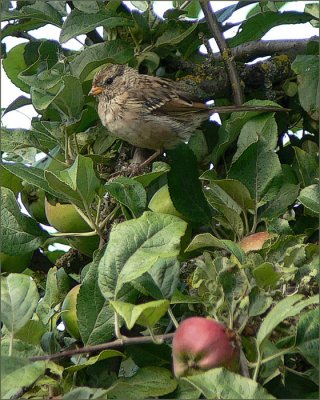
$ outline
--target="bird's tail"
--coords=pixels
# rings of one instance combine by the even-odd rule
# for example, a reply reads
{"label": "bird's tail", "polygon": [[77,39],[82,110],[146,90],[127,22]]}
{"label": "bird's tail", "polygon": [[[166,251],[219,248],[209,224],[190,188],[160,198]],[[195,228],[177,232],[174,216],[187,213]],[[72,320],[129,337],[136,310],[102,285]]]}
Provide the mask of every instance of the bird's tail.
{"label": "bird's tail", "polygon": [[228,106],[222,106],[210,107],[209,113],[211,115],[215,113],[228,113],[237,112],[252,111],[273,112],[286,112],[290,111],[290,109],[281,107],[282,106],[271,106],[239,105],[230,105]]}

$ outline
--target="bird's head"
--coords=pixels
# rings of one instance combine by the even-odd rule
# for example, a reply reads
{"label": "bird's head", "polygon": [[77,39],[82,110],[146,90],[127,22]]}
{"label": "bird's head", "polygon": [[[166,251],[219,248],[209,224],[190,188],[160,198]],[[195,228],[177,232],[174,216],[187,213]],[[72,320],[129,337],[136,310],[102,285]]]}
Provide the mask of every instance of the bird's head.
{"label": "bird's head", "polygon": [[99,71],[98,71],[94,77],[91,90],[90,89],[89,95],[98,96],[103,95],[107,97],[111,98],[128,89],[134,81],[136,76],[139,75],[137,71],[131,68],[124,65],[118,65],[114,64],[103,68]]}

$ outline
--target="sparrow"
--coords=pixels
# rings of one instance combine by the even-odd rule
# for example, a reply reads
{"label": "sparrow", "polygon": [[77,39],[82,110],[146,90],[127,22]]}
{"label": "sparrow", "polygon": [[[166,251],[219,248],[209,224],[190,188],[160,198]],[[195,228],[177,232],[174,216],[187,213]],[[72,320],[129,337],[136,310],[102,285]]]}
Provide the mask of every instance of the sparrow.
{"label": "sparrow", "polygon": [[137,70],[127,66],[114,64],[103,68],[95,74],[89,95],[97,96],[98,102],[98,114],[102,123],[111,134],[137,147],[156,150],[156,154],[154,158],[164,150],[173,148],[182,142],[187,142],[196,129],[214,113],[229,113],[235,111],[285,111],[286,109],[280,107],[266,106],[232,106],[210,107],[200,101],[193,101],[191,95],[181,91],[175,81],[164,78],[139,74]]}

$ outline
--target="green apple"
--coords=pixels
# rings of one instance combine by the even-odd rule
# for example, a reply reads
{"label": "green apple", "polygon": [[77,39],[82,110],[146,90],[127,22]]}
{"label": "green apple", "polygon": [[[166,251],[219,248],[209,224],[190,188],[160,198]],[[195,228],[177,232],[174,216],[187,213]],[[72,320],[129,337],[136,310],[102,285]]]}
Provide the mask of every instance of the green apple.
{"label": "green apple", "polygon": [[1,270],[2,272],[15,273],[20,273],[24,271],[29,265],[33,254],[33,252],[20,255],[9,255],[2,252],[0,254],[0,258]]}
{"label": "green apple", "polygon": [[31,216],[39,222],[43,224],[48,225],[48,223],[45,212],[45,192],[41,189],[37,187],[26,182],[23,183],[23,188],[21,192],[21,200],[24,206]]}
{"label": "green apple", "polygon": [[80,288],[80,284],[70,290],[66,296],[63,302],[61,309],[62,312],[61,317],[64,324],[68,333],[73,337],[79,340],[81,338],[78,325],[76,306],[77,302],[77,299]]}
{"label": "green apple", "polygon": [[60,232],[65,233],[70,233],[74,232],[78,233],[85,232],[89,232],[93,230],[90,227],[83,219],[79,214],[76,209],[74,205],[69,203],[61,203],[53,199],[49,199],[46,196],[45,201],[45,211],[47,219],[50,225]]}

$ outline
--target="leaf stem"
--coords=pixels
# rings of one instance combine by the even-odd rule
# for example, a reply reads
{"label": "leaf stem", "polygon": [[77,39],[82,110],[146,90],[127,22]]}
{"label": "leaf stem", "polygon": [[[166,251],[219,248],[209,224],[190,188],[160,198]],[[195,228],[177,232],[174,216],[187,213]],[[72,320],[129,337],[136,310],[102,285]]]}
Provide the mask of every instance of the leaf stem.
{"label": "leaf stem", "polygon": [[88,232],[70,232],[64,233],[60,232],[56,233],[51,233],[50,236],[57,237],[72,236],[85,237],[89,237],[97,235],[97,233],[95,229],[94,231]]}
{"label": "leaf stem", "polygon": [[257,355],[258,355],[255,369],[253,379],[255,381],[257,381],[258,376],[260,367],[261,365],[261,355],[259,346],[257,346]]}
{"label": "leaf stem", "polygon": [[102,198],[100,197],[98,197],[97,212],[96,214],[95,225],[99,225],[99,221],[100,217],[101,209]]}
{"label": "leaf stem", "polygon": [[75,208],[78,213],[90,227],[94,230],[96,230],[96,226],[95,225],[92,221],[92,217],[90,212],[90,210],[88,215],[88,206],[84,203],[87,203],[82,199],[83,204],[86,210],[86,215],[79,207],[75,206]]}
{"label": "leaf stem", "polygon": [[160,338],[160,339],[155,336],[153,331],[151,327],[148,326],[147,328],[149,333],[150,333],[150,336],[155,344],[159,344],[159,345],[163,343],[163,339]]}
{"label": "leaf stem", "polygon": [[105,226],[109,220],[111,220],[119,209],[120,207],[119,203],[105,218],[99,225],[100,229],[104,229]]}
{"label": "leaf stem", "polygon": [[12,356],[13,346],[13,339],[14,337],[13,332],[12,330],[10,337],[9,347],[8,354],[10,356]]}
{"label": "leaf stem", "polygon": [[172,311],[171,307],[168,308],[168,313],[176,329],[179,327],[179,324],[174,315]]}
{"label": "leaf stem", "polygon": [[[279,352],[269,356],[263,359],[260,359],[259,363],[261,363],[258,365],[262,365],[279,357],[289,353],[295,348],[293,347],[285,349],[284,349],[280,351]],[[258,361],[255,363],[249,363],[250,367],[257,367],[258,363]]]}
{"label": "leaf stem", "polygon": [[257,227],[258,219],[258,213],[256,205],[255,204],[254,215],[254,216],[252,228],[250,232],[251,234],[255,233]]}

